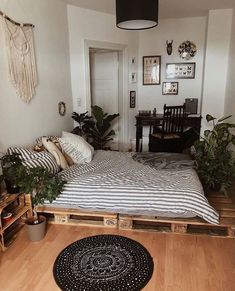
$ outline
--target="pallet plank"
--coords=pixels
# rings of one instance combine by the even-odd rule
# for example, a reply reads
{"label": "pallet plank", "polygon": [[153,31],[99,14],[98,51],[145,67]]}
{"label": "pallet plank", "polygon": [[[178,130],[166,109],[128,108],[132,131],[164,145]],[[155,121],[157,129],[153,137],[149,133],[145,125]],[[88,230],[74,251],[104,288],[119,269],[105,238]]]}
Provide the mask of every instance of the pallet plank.
{"label": "pallet plank", "polygon": [[49,207],[41,206],[37,208],[37,212],[45,214],[48,214],[54,216],[49,218],[49,223],[58,224],[70,225],[91,226],[103,226],[113,228],[117,228],[118,222],[117,214],[110,213],[104,212],[91,212],[83,211],[76,209],[72,209]]}

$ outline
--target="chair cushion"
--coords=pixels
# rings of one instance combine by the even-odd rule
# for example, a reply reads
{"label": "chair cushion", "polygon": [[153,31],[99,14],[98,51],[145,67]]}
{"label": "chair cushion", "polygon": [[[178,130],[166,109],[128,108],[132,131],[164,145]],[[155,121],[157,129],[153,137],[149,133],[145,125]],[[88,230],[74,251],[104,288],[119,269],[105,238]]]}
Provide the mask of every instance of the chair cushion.
{"label": "chair cushion", "polygon": [[[168,133],[163,135],[163,139],[177,139],[181,138],[178,134],[172,133]],[[157,134],[152,134],[151,136],[156,138],[161,139],[161,133],[155,133]]]}

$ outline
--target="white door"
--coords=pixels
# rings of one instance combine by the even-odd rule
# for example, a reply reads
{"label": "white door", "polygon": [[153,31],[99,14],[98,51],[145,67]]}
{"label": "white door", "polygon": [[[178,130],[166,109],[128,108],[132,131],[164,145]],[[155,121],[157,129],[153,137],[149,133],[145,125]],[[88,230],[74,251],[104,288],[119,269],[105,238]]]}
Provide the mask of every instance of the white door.
{"label": "white door", "polygon": [[[90,52],[90,69],[91,91],[91,105],[97,105],[103,108],[103,110],[109,114],[119,113],[119,105],[118,98],[119,94],[118,90],[119,86],[118,81],[118,70],[119,66],[118,59],[118,52],[110,52],[98,51],[96,52]],[[113,122],[113,128],[116,134],[113,141],[108,144],[113,149],[119,149],[119,130],[118,117]]]}

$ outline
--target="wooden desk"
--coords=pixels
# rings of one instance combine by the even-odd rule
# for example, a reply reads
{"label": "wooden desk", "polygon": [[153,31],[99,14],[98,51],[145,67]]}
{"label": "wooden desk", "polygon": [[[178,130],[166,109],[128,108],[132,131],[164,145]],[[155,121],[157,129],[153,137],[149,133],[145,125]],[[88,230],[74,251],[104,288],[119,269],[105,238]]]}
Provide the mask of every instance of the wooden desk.
{"label": "wooden desk", "polygon": [[[140,145],[140,139],[142,139],[143,135],[143,126],[155,126],[159,125],[163,118],[163,114],[158,114],[154,115],[146,116],[141,116],[139,115],[135,116],[136,120],[136,151],[142,151],[142,147]],[[201,125],[201,121],[202,117],[199,115],[188,115],[186,118],[185,123],[185,127],[189,127],[193,128],[198,135],[198,139],[199,138]]]}

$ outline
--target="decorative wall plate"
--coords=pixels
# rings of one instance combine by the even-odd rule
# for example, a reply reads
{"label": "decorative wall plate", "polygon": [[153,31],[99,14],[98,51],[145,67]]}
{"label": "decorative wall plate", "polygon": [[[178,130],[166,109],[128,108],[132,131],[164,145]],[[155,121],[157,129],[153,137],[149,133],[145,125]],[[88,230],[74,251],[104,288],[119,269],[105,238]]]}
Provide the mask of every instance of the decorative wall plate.
{"label": "decorative wall plate", "polygon": [[185,42],[181,43],[178,49],[179,54],[182,59],[189,60],[191,59],[196,55],[197,49],[196,45],[193,42],[189,41],[183,41]]}

